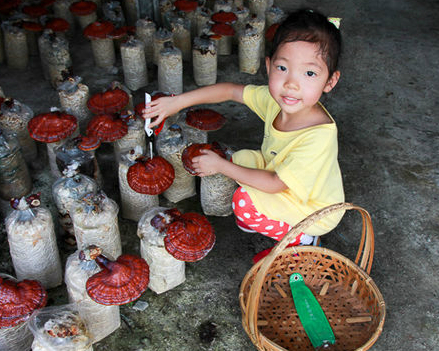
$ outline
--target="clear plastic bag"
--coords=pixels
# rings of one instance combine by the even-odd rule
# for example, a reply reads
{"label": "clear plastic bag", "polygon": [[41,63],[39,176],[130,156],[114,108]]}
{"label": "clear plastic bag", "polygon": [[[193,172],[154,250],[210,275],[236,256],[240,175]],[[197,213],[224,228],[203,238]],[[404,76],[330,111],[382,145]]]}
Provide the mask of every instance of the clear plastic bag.
{"label": "clear plastic bag", "polygon": [[[205,215],[216,216],[227,216],[233,213],[232,204],[232,198],[235,191],[238,186],[236,182],[232,179],[227,177],[220,173],[219,173],[201,178],[200,187],[200,197],[202,209]],[[224,145],[220,145],[226,153],[227,159],[231,158],[233,151]]]}
{"label": "clear plastic bag", "polygon": [[156,146],[158,154],[169,162],[173,166],[175,174],[174,180],[171,186],[163,193],[164,197],[170,201],[175,203],[187,198],[194,196],[196,193],[196,186],[195,177],[184,169],[181,159],[181,155],[185,147],[189,145],[182,129],[179,124],[174,124],[160,133],[156,140]]}
{"label": "clear plastic bag", "polygon": [[91,178],[85,175],[81,174],[72,175],[67,173],[65,176],[55,181],[52,187],[52,194],[57,207],[59,216],[58,215],[59,222],[65,233],[74,236],[74,230],[72,221],[69,212],[69,210],[75,202],[82,198],[86,193],[96,193],[98,188],[96,182]]}
{"label": "clear plastic bag", "polygon": [[74,231],[78,249],[83,249],[91,245],[96,245],[102,248],[102,250],[113,258],[116,258],[121,255],[122,251],[121,241],[118,223],[118,214],[119,208],[115,201],[107,197],[106,193],[100,192],[97,194],[89,193],[84,196],[74,203],[69,211],[71,217],[73,221]]}
{"label": "clear plastic bag", "polygon": [[151,195],[139,193],[134,190],[129,186],[127,178],[128,169],[134,162],[136,157],[142,155],[142,150],[136,147],[137,151],[133,150],[123,152],[119,164],[118,174],[119,176],[119,186],[121,199],[122,217],[136,221],[140,219],[144,212],[159,205],[159,199],[158,195]]}
{"label": "clear plastic bag", "polygon": [[160,207],[156,207],[146,212],[139,221],[138,225],[137,234],[141,241],[140,246],[141,257],[147,261],[150,270],[149,283],[148,287],[158,294],[165,292],[179,285],[185,281],[185,262],[176,259],[167,252],[164,246],[164,233],[162,233],[151,225],[151,219],[158,214],[168,210],[168,208]]}
{"label": "clear plastic bag", "polygon": [[16,274],[18,280],[29,279],[38,280],[46,289],[56,287],[62,283],[62,271],[61,262],[58,250],[52,217],[48,209],[41,207],[31,207],[24,198],[21,198],[16,209],[9,214],[5,221],[9,244],[11,257]]}
{"label": "clear plastic bag", "polygon": [[28,106],[14,99],[7,99],[1,104],[0,123],[0,128],[6,131],[11,132],[16,134],[19,143],[21,147],[21,152],[27,163],[34,161],[37,157],[37,149],[36,142],[31,138],[27,129],[27,125],[29,121],[34,115],[32,109]]}
{"label": "clear plastic bag", "polygon": [[32,189],[32,183],[27,166],[21,153],[18,141],[12,134],[8,135],[0,130],[0,197],[3,199],[8,201],[12,198],[18,198],[27,195]]}
{"label": "clear plastic bag", "polygon": [[92,351],[92,339],[78,311],[78,307],[74,304],[46,307],[33,313],[29,321],[29,328],[34,336],[34,340],[32,346],[32,351]]}
{"label": "clear plastic bag", "polygon": [[86,290],[86,283],[89,278],[101,270],[95,261],[80,260],[79,255],[79,250],[68,257],[65,270],[65,282],[70,303],[76,303],[80,314],[86,325],[94,343],[100,341],[120,327],[120,306],[109,306],[98,304],[89,297]]}

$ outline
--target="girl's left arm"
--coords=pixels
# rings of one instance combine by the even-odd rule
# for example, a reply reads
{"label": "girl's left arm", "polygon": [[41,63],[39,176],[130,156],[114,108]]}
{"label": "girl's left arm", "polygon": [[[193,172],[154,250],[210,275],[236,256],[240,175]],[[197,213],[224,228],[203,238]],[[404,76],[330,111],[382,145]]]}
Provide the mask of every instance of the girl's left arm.
{"label": "girl's left arm", "polygon": [[281,180],[275,172],[258,169],[249,168],[237,165],[221,157],[215,153],[209,150],[203,150],[201,155],[193,158],[192,163],[195,170],[201,177],[218,173],[220,173],[238,182],[252,187],[267,193],[276,193],[287,189],[288,188],[285,183]]}

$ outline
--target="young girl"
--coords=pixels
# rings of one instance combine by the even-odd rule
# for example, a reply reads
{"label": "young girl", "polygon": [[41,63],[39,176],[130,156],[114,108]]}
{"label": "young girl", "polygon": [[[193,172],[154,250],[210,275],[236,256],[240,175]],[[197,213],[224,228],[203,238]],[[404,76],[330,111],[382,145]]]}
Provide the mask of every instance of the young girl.
{"label": "young girl", "polygon": [[[278,241],[298,222],[315,211],[328,205],[344,201],[342,179],[337,159],[337,130],[335,121],[319,101],[321,94],[330,92],[338,82],[340,75],[337,65],[341,49],[341,38],[339,30],[321,14],[308,10],[300,10],[289,15],[279,27],[274,37],[271,56],[266,58],[266,67],[268,75],[268,86],[243,85],[231,83],[221,83],[204,87],[172,97],[164,97],[151,102],[143,112],[143,118],[155,118],[149,127],[156,126],[165,118],[187,107],[199,104],[216,103],[231,100],[245,104],[265,122],[263,143],[260,150],[241,150],[233,154],[233,162],[228,161],[208,150],[193,159],[193,166],[200,176],[220,173],[233,179],[240,184],[233,197],[233,207],[237,224],[242,230],[261,233]],[[291,244],[311,244],[314,236],[325,234],[337,225],[343,214],[335,214],[316,223],[308,229],[306,234],[302,233]]]}

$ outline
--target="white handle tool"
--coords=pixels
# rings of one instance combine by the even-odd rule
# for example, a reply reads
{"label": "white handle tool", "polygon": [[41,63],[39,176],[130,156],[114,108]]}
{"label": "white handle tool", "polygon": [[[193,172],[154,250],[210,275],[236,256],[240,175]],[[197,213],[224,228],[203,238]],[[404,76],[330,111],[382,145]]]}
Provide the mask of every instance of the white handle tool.
{"label": "white handle tool", "polygon": [[[151,118],[147,118],[146,120],[145,118],[145,124],[144,128],[148,138],[149,138],[149,144],[150,154],[151,160],[153,157],[153,145],[152,138],[151,138],[153,134],[153,129],[152,129],[148,127],[151,122]],[[151,102],[151,96],[147,93],[145,93],[145,106],[147,109],[146,104],[147,104]]]}

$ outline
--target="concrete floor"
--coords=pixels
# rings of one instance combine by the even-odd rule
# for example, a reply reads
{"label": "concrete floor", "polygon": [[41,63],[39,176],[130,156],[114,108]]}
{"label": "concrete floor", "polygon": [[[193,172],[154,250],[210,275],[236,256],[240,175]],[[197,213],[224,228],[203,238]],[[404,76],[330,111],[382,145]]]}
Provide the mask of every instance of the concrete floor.
{"label": "concrete floor", "polygon": [[[323,101],[338,123],[340,152],[339,157],[345,186],[346,200],[367,209],[372,217],[376,238],[376,251],[371,275],[384,297],[387,307],[385,328],[372,350],[439,350],[439,239],[439,213],[437,204],[439,199],[439,129],[436,116],[439,72],[439,3],[433,0],[343,1],[301,1],[279,0],[275,2],[286,10],[304,6],[318,9],[327,14],[343,18],[341,28],[345,44],[340,83]],[[173,290],[158,296],[149,290],[140,298],[150,305],[140,313],[129,306],[122,306],[123,323],[120,329],[94,346],[95,350],[127,351],[154,350],[180,351],[193,350],[252,350],[256,349],[242,329],[238,296],[240,283],[251,265],[251,258],[257,252],[272,245],[269,239],[238,231],[231,217],[209,217],[218,237],[215,247],[203,261],[186,265],[187,282]],[[0,66],[0,85],[6,94],[30,106],[36,114],[48,111],[51,106],[59,106],[58,95],[43,78],[37,57],[24,72],[12,70],[4,64]],[[262,135],[262,123],[244,107],[231,103],[210,106],[226,115],[228,121],[223,129],[210,135],[210,140],[224,141],[234,148],[258,148]],[[74,73],[81,76],[92,92],[98,92],[111,81],[122,78],[122,72],[112,75],[94,67],[88,42],[78,34],[71,45]],[[359,241],[360,224],[357,217],[348,214],[337,229],[323,237],[322,244],[353,259]],[[236,54],[219,59],[218,81],[264,84],[267,79],[263,70],[254,76],[239,73]],[[98,159],[106,175],[104,189],[115,201],[119,199],[116,170],[110,147],[103,147],[98,152]],[[136,223],[119,218],[124,252],[139,253],[139,242],[136,236]],[[43,192],[43,200],[52,210],[50,187],[53,181],[47,167],[33,171],[34,190]],[[3,223],[0,235],[0,272],[14,274]],[[49,291],[51,304],[67,303],[65,286]],[[202,211],[196,196],[177,204],[181,210]],[[196,87],[191,77],[192,67],[185,66],[185,91]],[[150,67],[150,83],[145,90],[150,92],[158,89],[155,68]],[[215,325],[216,333],[212,338],[200,336],[206,325]],[[60,249],[64,259],[73,251],[60,243]],[[135,104],[142,100],[143,89],[134,94]],[[41,161],[46,162],[44,145],[40,145]],[[171,206],[162,198],[161,204]]]}

